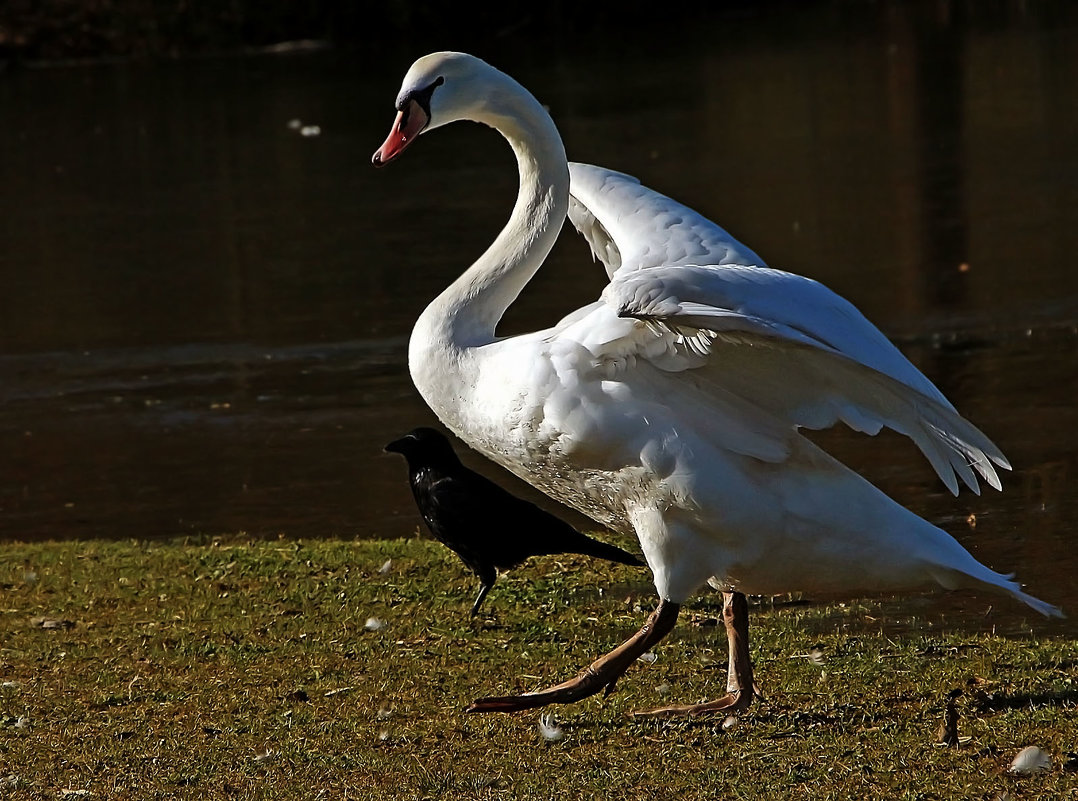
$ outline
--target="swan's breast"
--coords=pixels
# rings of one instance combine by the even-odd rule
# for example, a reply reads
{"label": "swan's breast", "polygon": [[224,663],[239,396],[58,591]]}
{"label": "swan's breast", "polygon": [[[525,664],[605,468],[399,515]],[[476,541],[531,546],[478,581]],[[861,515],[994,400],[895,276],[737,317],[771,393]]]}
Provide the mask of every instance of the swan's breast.
{"label": "swan's breast", "polygon": [[692,457],[690,438],[679,437],[680,423],[671,418],[664,383],[653,376],[639,382],[635,355],[617,344],[633,323],[600,309],[601,320],[577,321],[573,326],[496,341],[479,347],[456,348],[417,325],[410,349],[410,366],[415,384],[440,421],[472,447],[552,497],[616,531],[632,532],[628,510],[645,506],[662,508],[691,505],[693,472],[686,464]]}
{"label": "swan's breast", "polygon": [[[684,504],[690,492],[690,471],[682,469],[687,447],[662,419],[669,412],[652,398],[640,398],[628,382],[607,377],[620,371],[579,344],[565,339],[534,336],[499,342],[462,364],[462,381],[474,388],[470,402],[452,410],[443,420],[469,444],[540,490],[612,529],[632,533],[628,510],[646,505],[662,507]],[[649,413],[656,424],[648,425]]]}

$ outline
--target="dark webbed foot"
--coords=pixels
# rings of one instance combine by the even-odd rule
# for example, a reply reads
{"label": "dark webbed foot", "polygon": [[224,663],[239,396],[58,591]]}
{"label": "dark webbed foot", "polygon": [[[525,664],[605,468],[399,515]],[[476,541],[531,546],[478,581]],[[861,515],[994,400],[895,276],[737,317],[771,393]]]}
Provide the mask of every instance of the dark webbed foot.
{"label": "dark webbed foot", "polygon": [[754,684],[748,644],[748,619],[747,600],[743,594],[726,592],[724,596],[723,617],[728,639],[729,659],[727,695],[713,701],[688,705],[671,705],[641,712],[634,713],[634,717],[645,717],[658,718],[692,716],[721,713],[728,714],[740,713],[749,707],[759,693]]}
{"label": "dark webbed foot", "polygon": [[720,698],[709,702],[687,705],[671,705],[633,713],[633,717],[644,718],[684,717],[718,713],[735,714],[745,710],[752,704],[754,692],[744,693],[739,691],[730,693]]}
{"label": "dark webbed foot", "polygon": [[596,660],[576,678],[553,686],[542,691],[514,696],[490,697],[478,699],[467,708],[466,712],[513,712],[558,703],[569,703],[596,694],[605,688],[607,695],[612,691],[617,681],[635,660],[666,636],[676,623],[680,605],[661,599],[659,605],[638,632],[612,651]]}

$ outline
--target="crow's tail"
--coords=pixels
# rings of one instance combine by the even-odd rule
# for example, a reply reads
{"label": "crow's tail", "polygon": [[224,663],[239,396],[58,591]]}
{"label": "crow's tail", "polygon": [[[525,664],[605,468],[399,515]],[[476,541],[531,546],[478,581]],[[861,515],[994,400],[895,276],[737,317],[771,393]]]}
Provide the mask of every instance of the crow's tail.
{"label": "crow's tail", "polygon": [[571,552],[578,553],[632,566],[644,566],[645,562],[638,557],[620,548],[580,534],[581,539],[573,543],[572,547],[565,549]]}

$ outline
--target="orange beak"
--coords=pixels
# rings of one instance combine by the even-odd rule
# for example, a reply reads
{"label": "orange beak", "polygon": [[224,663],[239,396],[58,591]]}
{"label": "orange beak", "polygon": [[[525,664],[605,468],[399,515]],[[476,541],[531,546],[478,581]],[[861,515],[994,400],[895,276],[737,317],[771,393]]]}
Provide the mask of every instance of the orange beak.
{"label": "orange beak", "polygon": [[414,141],[426,126],[430,118],[415,100],[409,100],[404,110],[398,112],[391,130],[387,138],[380,148],[373,154],[372,161],[373,165],[377,167],[384,165],[395,158],[410,144]]}

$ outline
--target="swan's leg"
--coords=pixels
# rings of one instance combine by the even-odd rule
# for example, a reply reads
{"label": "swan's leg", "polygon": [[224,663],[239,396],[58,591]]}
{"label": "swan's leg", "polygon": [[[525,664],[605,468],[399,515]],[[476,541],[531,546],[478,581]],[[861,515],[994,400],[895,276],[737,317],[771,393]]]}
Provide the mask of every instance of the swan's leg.
{"label": "swan's leg", "polygon": [[522,694],[517,696],[489,697],[476,700],[466,711],[471,712],[511,712],[543,706],[554,703],[570,703],[597,693],[605,688],[607,695],[612,691],[617,680],[637,658],[661,640],[674,627],[680,608],[679,604],[661,599],[658,606],[638,632],[612,651],[596,660],[577,677],[539,692]]}
{"label": "swan's leg", "polygon": [[719,712],[732,713],[743,711],[750,706],[756,692],[753,681],[752,665],[749,654],[747,598],[742,594],[735,592],[724,592],[723,618],[728,638],[729,657],[727,695],[714,701],[692,705],[673,705],[644,712],[634,713],[637,717],[663,717],[688,716]]}

